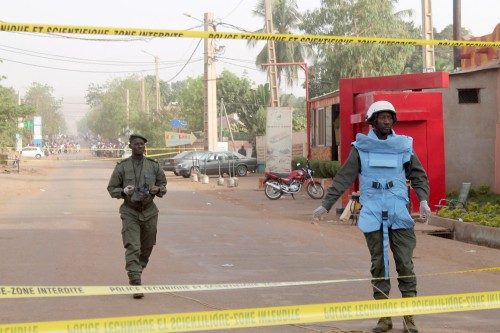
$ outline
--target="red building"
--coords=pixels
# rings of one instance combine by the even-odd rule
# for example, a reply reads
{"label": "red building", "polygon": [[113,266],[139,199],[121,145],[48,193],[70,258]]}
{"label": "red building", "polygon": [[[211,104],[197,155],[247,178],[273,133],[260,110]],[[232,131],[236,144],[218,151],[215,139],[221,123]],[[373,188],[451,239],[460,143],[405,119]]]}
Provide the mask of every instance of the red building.
{"label": "red building", "polygon": [[[310,145],[308,150],[310,158],[316,159],[345,161],[357,133],[368,133],[369,126],[363,119],[370,104],[379,100],[387,100],[394,104],[398,114],[398,120],[394,128],[397,133],[411,136],[414,140],[414,149],[428,174],[431,188],[431,194],[429,203],[432,208],[440,199],[445,197],[445,167],[443,114],[442,93],[435,89],[448,88],[448,74],[443,72],[376,77],[344,79],[340,80],[340,90],[332,93],[311,99],[309,107],[308,128]],[[413,193],[412,200],[416,204],[416,199]]]}

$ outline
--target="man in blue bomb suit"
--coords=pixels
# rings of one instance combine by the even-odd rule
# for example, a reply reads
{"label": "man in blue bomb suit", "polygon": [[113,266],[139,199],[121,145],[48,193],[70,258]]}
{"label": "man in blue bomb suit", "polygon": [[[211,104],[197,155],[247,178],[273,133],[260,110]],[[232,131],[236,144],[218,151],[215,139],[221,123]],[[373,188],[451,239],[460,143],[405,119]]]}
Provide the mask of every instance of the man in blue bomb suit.
{"label": "man in blue bomb suit", "polygon": [[[361,208],[358,226],[364,234],[371,257],[371,267],[373,295],[376,300],[389,298],[390,289],[388,248],[392,251],[398,276],[398,287],[403,297],[415,297],[417,292],[412,259],[413,251],[416,245],[416,239],[414,231],[414,222],[408,210],[409,197],[406,181],[409,180],[420,201],[420,215],[426,219],[431,213],[428,203],[429,187],[427,175],[412,147],[413,141],[411,137],[396,134],[392,129],[397,120],[396,111],[393,105],[387,101],[377,101],[370,106],[366,115],[366,121],[373,127],[367,135],[358,133],[346,162],[337,173],[321,205],[313,211],[313,218],[318,219],[330,210],[333,205],[343,193],[359,176],[360,198]],[[392,329],[392,318],[382,316],[372,331],[378,333]],[[406,315],[403,320],[404,332],[414,333],[418,332],[412,315]]]}

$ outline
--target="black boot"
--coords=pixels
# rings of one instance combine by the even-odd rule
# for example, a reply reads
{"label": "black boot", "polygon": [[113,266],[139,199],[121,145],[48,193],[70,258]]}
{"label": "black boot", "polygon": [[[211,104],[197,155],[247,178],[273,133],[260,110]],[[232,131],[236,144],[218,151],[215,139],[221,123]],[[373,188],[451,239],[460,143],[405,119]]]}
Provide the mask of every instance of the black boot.
{"label": "black boot", "polygon": [[377,333],[387,332],[388,330],[392,329],[392,321],[391,317],[383,317],[381,318],[380,318],[377,324],[372,330],[372,332]]}
{"label": "black boot", "polygon": [[[140,286],[141,284],[141,280],[136,278],[137,279],[134,279],[130,280],[129,284],[133,286]],[[144,296],[144,294],[142,293],[134,293],[133,296],[134,299],[142,299]]]}
{"label": "black boot", "polygon": [[413,316],[409,315],[403,317],[404,321],[403,323],[404,325],[403,331],[406,333],[418,333],[418,330],[416,326],[414,321]]}

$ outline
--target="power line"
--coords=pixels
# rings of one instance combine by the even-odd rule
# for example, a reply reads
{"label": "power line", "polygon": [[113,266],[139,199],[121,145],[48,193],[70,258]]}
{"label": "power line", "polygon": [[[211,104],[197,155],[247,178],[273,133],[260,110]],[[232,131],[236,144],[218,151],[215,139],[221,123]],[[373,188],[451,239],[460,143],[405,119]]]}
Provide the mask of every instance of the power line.
{"label": "power line", "polygon": [[45,56],[37,54],[31,54],[27,52],[9,50],[4,48],[0,47],[0,51],[2,51],[16,54],[20,54],[32,57],[57,61],[73,63],[86,64],[102,66],[137,66],[135,67],[142,66],[149,66],[152,64],[144,64],[140,65],[136,64],[130,64],[108,63],[101,63],[83,60],[57,59],[59,58]]}
{"label": "power line", "polygon": [[[90,38],[71,36],[67,36],[56,34],[34,33],[27,32],[7,31],[3,31],[7,33],[25,35],[29,35],[35,37],[49,38],[64,39],[73,39],[86,41],[107,42],[128,42],[145,41],[149,41],[154,37],[144,37],[116,38],[110,39],[112,38]],[[4,22],[1,19],[0,22]]]}
{"label": "power line", "polygon": [[[153,70],[139,70],[131,71],[133,70],[123,71],[104,71],[84,70],[80,70],[65,68],[56,67],[40,65],[22,62],[21,61],[17,61],[5,58],[0,58],[2,60],[8,61],[34,67],[52,69],[66,71],[74,72],[91,73],[112,74],[129,73],[139,73],[151,71]],[[192,59],[190,59],[186,62],[182,68],[183,69],[189,62],[192,63],[197,62],[202,60],[202,58],[196,58],[196,60],[190,61]],[[168,66],[166,67],[162,67],[158,69],[164,69],[178,67],[176,66]]]}
{"label": "power line", "polygon": [[227,61],[219,60],[220,62],[234,66],[248,69],[256,71],[263,72],[263,71],[256,68],[245,66],[233,63]]}
{"label": "power line", "polygon": [[176,78],[183,70],[190,61],[194,54],[198,48],[202,40],[201,38],[198,43],[192,53],[190,57],[186,63],[184,65],[173,77],[166,81],[167,82],[169,82]]}
{"label": "power line", "polygon": [[[54,58],[47,58],[50,59],[62,61],[68,61],[62,59],[79,60],[74,62],[83,61],[79,63],[102,64],[121,64],[129,66],[130,65],[151,65],[155,64],[151,62],[127,61],[105,60],[74,57],[58,55],[54,54],[35,51],[14,47],[7,45],[0,44],[0,49],[3,49],[4,51],[23,54],[31,56],[35,56],[28,53],[31,53],[38,55],[42,55],[52,57],[56,57]],[[182,63],[185,60],[176,60],[174,61],[163,61],[159,63],[166,64]],[[13,49],[11,50],[6,50],[8,49]],[[17,50],[18,52],[12,50]],[[26,51],[27,53],[22,53]],[[56,58],[61,58],[61,60]]]}
{"label": "power line", "polygon": [[224,59],[236,61],[252,64],[255,64],[255,62],[251,60],[244,59],[232,58],[227,57],[217,56],[217,59]]}
{"label": "power line", "polygon": [[229,16],[240,6],[243,1],[244,0],[240,0],[236,6],[227,14],[221,19],[225,19]]}
{"label": "power line", "polygon": [[253,32],[255,31],[251,31],[232,24],[230,23],[220,21],[216,23],[218,24],[216,25],[220,25],[230,27],[236,29],[236,30],[249,33]]}

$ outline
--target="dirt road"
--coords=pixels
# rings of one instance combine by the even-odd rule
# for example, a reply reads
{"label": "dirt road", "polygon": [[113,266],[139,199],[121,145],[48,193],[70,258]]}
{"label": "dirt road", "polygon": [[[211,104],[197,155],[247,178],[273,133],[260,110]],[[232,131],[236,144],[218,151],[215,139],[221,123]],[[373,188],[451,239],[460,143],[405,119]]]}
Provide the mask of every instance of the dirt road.
{"label": "dirt road", "polygon": [[[302,194],[294,200],[288,196],[276,201],[270,201],[257,189],[258,179],[256,175],[240,178],[238,188],[218,187],[213,177],[208,184],[195,183],[168,173],[168,194],[164,199],[155,199],[160,210],[158,240],[149,265],[143,275],[143,284],[181,284],[289,281],[369,278],[369,256],[363,236],[355,226],[339,224],[333,214],[318,224],[311,224],[310,213],[320,203]],[[118,212],[120,201],[109,197],[106,188],[114,163],[103,161],[46,161],[25,162],[21,174],[0,174],[0,264],[1,268],[0,285],[126,285],[128,281],[125,273]],[[148,294],[143,300],[134,300],[129,296],[66,297],[54,298],[0,300],[0,323],[30,322],[197,311],[364,300],[371,299],[371,285],[365,281],[311,286],[240,290]],[[500,251],[418,233],[415,260],[417,274],[437,273],[469,269],[500,266]],[[498,332],[500,311],[495,310],[416,316],[416,322],[422,332]],[[498,290],[500,277],[498,272],[426,276],[418,279],[420,296]],[[247,332],[368,332],[377,320],[370,319],[312,325],[286,326],[240,330]],[[394,332],[402,332],[401,318],[396,318]],[[396,280],[390,295],[399,299]]]}

